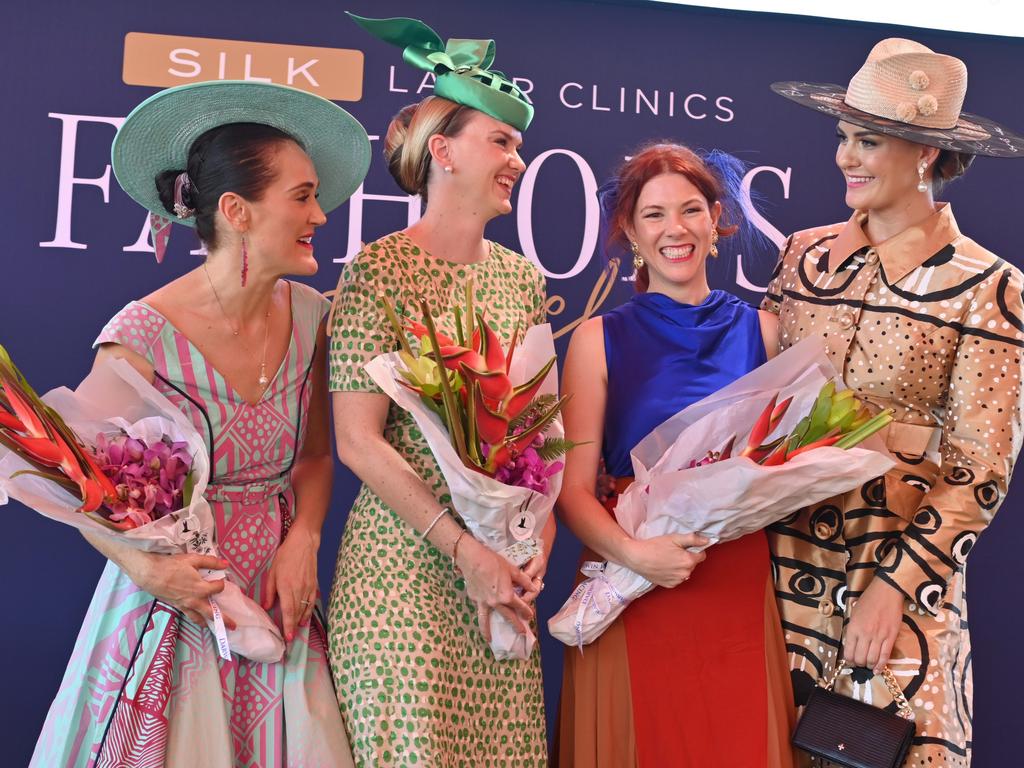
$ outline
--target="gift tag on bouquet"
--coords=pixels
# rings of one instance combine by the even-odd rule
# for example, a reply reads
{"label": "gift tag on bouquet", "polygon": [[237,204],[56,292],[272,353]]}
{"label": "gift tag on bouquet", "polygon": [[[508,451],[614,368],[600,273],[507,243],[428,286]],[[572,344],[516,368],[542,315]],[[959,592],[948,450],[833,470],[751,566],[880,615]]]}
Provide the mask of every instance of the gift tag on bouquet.
{"label": "gift tag on bouquet", "polygon": [[518,541],[524,541],[533,537],[536,521],[534,514],[528,510],[523,510],[514,515],[510,521],[509,526],[511,535]]}
{"label": "gift tag on bouquet", "polygon": [[534,557],[541,552],[541,545],[539,540],[535,538],[531,538],[526,540],[518,541],[502,550],[501,554],[514,565],[521,568]]}

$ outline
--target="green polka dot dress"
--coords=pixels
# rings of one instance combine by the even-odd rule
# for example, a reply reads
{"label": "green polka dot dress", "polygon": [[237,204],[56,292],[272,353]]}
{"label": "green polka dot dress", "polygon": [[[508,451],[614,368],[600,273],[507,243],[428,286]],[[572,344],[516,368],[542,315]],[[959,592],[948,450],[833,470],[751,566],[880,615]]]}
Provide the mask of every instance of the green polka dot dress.
{"label": "green polka dot dress", "polygon": [[[547,765],[544,706],[539,652],[526,661],[497,661],[477,628],[475,610],[448,557],[432,546],[364,485],[351,509],[341,545],[329,605],[329,650],[340,705],[357,766],[426,766],[432,768],[541,767]],[[333,309],[330,366],[332,392],[380,392],[362,368],[373,356],[398,349],[398,341],[377,301],[387,296],[401,316],[419,317],[415,295],[426,297],[441,331],[453,336],[452,308],[472,278],[476,300],[507,345],[517,322],[524,328],[544,321],[544,281],[538,270],[521,256],[493,242],[486,260],[470,265],[452,263],[423,252],[400,232],[366,246],[342,273]],[[412,417],[391,403],[384,435],[444,504],[450,501],[444,479]]]}

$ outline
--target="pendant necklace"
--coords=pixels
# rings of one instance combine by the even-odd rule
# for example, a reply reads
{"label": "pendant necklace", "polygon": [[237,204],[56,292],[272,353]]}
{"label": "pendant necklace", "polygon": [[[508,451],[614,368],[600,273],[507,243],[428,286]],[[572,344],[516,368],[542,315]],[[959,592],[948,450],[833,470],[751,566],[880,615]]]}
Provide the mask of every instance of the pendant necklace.
{"label": "pendant necklace", "polygon": [[[234,326],[225,310],[223,303],[208,271],[207,264],[203,263],[203,269],[221,312],[228,326],[247,354],[251,357],[251,352],[239,334],[239,329]],[[262,356],[259,366],[259,374],[258,383],[261,389],[266,389],[270,382],[266,372],[266,357],[269,332],[269,322],[272,306],[272,296],[265,318],[265,331]]]}

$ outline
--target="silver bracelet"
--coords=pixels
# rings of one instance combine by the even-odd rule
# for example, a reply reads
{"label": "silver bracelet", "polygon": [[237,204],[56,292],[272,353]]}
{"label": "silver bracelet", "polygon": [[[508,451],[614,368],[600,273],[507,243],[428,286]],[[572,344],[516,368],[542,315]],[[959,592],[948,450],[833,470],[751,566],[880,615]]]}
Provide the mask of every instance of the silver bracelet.
{"label": "silver bracelet", "polygon": [[449,507],[445,507],[441,509],[441,510],[428,526],[421,534],[425,540],[433,528],[437,523],[444,515],[450,511]]}

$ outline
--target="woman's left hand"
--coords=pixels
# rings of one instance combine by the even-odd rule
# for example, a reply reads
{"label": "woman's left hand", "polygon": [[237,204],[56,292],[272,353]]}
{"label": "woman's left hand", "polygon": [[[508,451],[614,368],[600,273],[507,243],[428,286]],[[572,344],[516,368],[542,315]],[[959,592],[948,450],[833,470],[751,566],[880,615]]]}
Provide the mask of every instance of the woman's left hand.
{"label": "woman's left hand", "polygon": [[308,625],[318,596],[317,561],[319,538],[296,522],[292,526],[274,557],[268,577],[266,594],[263,601],[263,608],[269,611],[276,600],[280,598],[282,627],[286,644],[291,642],[298,627]]}
{"label": "woman's left hand", "polygon": [[844,660],[853,665],[872,668],[877,674],[885,667],[902,624],[905,596],[880,578],[874,578],[858,600],[853,603],[843,645]]}
{"label": "woman's left hand", "polygon": [[523,593],[522,599],[528,603],[533,601],[537,598],[544,587],[544,583],[543,579],[548,565],[547,550],[542,547],[541,551],[530,560],[523,569],[524,574],[530,578],[534,586],[532,589]]}

